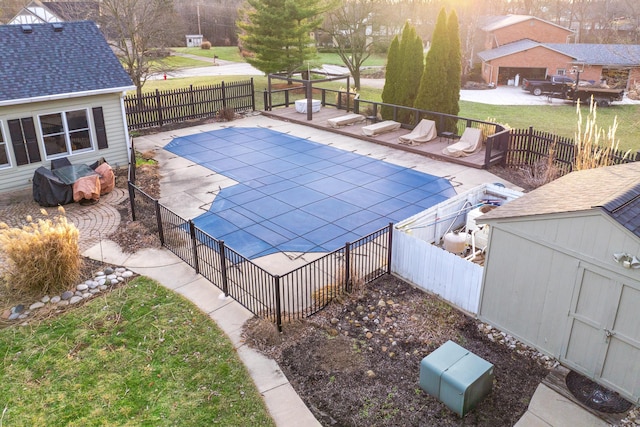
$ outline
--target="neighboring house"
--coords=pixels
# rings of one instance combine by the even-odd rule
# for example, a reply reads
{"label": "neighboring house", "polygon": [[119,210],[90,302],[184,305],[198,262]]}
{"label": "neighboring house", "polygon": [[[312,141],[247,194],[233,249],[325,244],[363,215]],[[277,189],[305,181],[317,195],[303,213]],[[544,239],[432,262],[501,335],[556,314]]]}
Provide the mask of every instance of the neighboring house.
{"label": "neighboring house", "polygon": [[557,359],[566,366],[618,392],[636,403],[640,403],[640,315],[640,222],[640,162],[572,172],[476,219],[488,224],[491,230],[485,267],[479,314],[480,319]]}
{"label": "neighboring house", "polygon": [[502,85],[526,78],[544,79],[547,75],[557,74],[564,75],[572,74],[575,80],[579,76],[581,80],[592,80],[598,82],[604,78],[611,87],[628,89],[640,81],[640,45],[600,44],[578,44],[568,43],[573,31],[531,16],[509,15],[501,19],[495,18],[483,27],[483,50],[478,53],[478,57],[482,62],[482,75],[485,82]]}
{"label": "neighboring house", "polygon": [[70,1],[48,2],[42,2],[38,0],[33,0],[27,5],[6,24],[11,25],[35,24],[44,23],[49,23],[69,21],[90,20],[96,20],[100,15],[99,3],[95,1]]}
{"label": "neighboring house", "polygon": [[6,24],[11,25],[34,24],[61,22],[64,20],[44,5],[44,4],[38,0],[33,0],[27,5]]}
{"label": "neighboring house", "polygon": [[68,156],[72,163],[92,163],[103,156],[111,165],[128,165],[129,140],[123,100],[125,91],[134,89],[131,80],[93,22],[82,21],[48,24],[18,25],[0,25],[0,81],[5,82],[0,88],[0,192],[28,187],[34,172],[39,166],[49,166],[52,159]]}

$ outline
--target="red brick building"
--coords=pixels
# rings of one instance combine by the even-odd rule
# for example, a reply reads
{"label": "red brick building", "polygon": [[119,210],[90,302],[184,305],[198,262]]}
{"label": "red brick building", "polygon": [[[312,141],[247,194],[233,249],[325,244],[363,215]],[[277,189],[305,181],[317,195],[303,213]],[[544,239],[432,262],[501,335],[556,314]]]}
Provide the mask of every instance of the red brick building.
{"label": "red brick building", "polygon": [[573,34],[571,30],[531,16],[510,15],[502,17],[489,18],[481,30],[484,50],[477,54],[482,63],[482,75],[485,82],[499,85],[518,84],[525,78],[544,78],[549,75],[557,74],[566,75],[572,74],[575,79],[599,81],[604,78],[610,86],[627,89],[631,86],[640,83],[640,45],[598,44],[580,44],[570,43]]}

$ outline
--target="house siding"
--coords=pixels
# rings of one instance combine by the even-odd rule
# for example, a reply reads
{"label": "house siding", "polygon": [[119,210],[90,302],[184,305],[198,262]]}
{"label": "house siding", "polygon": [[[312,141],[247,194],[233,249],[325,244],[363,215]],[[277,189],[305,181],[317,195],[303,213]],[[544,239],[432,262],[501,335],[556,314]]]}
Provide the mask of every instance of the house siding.
{"label": "house siding", "polygon": [[[31,103],[0,107],[0,120],[5,141],[9,144],[9,154],[12,166],[4,169],[0,169],[0,192],[22,189],[30,186],[34,171],[41,166],[50,167],[50,160],[46,160],[41,131],[37,123],[37,117],[42,114],[79,109],[88,109],[88,115],[91,125],[91,139],[95,150],[90,152],[75,154],[68,157],[72,163],[92,163],[103,156],[114,167],[128,164],[128,136],[125,131],[119,93],[65,99],[53,101]],[[36,132],[42,161],[34,163],[18,166],[11,145],[11,138],[8,131],[7,121],[13,119],[19,119],[31,116],[36,122]],[[102,107],[109,148],[100,150],[97,149],[97,139],[91,109],[95,107]]]}
{"label": "house siding", "polygon": [[572,33],[571,31],[536,19],[531,19],[526,21],[500,28],[488,33],[485,42],[485,50],[492,49],[506,44],[525,39],[529,39],[543,43],[567,43],[569,37]]}

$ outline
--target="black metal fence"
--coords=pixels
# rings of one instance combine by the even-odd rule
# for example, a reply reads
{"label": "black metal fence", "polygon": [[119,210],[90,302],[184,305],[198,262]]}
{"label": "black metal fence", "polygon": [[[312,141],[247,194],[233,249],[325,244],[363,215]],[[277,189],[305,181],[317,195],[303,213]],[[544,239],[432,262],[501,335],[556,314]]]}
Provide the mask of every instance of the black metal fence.
{"label": "black metal fence", "polygon": [[125,97],[124,101],[128,125],[130,130],[161,126],[193,119],[213,117],[222,109],[231,108],[236,112],[240,111],[255,110],[254,82],[250,80],[196,87],[191,86],[178,89],[145,93],[139,97],[134,94]]}
{"label": "black metal fence", "polygon": [[[511,129],[509,132],[509,141],[507,151],[505,158],[505,165],[512,167],[518,167],[531,166],[540,161],[546,161],[552,152],[554,163],[562,173],[570,173],[576,157],[575,151],[576,145],[573,138],[563,137],[546,132],[536,130],[532,127],[525,129]],[[610,156],[612,164],[619,164],[640,161],[640,151],[633,154],[618,150],[612,150]]]}
{"label": "black metal fence", "polygon": [[337,296],[371,281],[384,274],[390,274],[392,224],[326,255],[282,275],[275,275],[270,273],[194,225],[193,221],[183,219],[130,182],[128,186],[132,219],[140,221],[151,231],[158,234],[161,244],[175,254],[200,274],[255,315],[272,320],[280,330],[283,322],[310,316],[323,308]]}
{"label": "black metal fence", "polygon": [[[461,135],[468,126],[481,129],[483,133],[485,148],[485,165],[489,166],[501,162],[509,141],[509,131],[502,125],[490,122],[423,110],[414,108],[361,99],[353,92],[320,87],[314,87],[313,90],[321,102],[321,106],[331,106],[364,115],[374,121],[384,118],[400,122],[402,127],[406,129],[412,129],[419,123],[422,118],[427,118],[435,121],[438,135],[443,136],[447,132],[452,135]],[[290,87],[263,92],[264,110],[269,111],[277,107],[288,107],[295,104],[295,100],[305,98],[306,89],[298,85]]]}

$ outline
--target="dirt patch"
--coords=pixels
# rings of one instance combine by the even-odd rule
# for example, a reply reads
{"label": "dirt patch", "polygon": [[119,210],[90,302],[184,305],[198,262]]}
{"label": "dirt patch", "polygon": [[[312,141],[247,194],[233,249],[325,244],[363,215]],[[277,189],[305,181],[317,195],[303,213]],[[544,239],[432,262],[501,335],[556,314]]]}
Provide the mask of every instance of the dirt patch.
{"label": "dirt patch", "polygon": [[[450,426],[466,425],[487,426],[511,426],[523,415],[536,388],[548,371],[535,361],[488,339],[480,333],[477,322],[437,298],[411,286],[394,276],[383,276],[341,304],[335,303],[305,321],[285,325],[283,333],[278,334],[274,326],[262,320],[252,320],[246,324],[245,338],[248,343],[275,359],[299,395],[323,425],[358,426],[422,426],[427,425]],[[462,419],[419,387],[419,369],[421,360],[449,339],[455,342],[495,365],[496,380],[491,394]]]}

